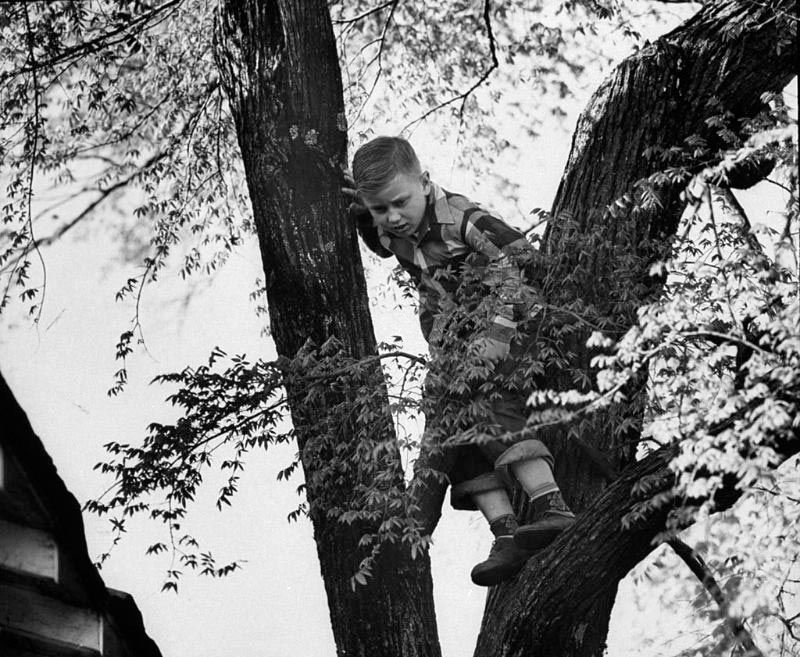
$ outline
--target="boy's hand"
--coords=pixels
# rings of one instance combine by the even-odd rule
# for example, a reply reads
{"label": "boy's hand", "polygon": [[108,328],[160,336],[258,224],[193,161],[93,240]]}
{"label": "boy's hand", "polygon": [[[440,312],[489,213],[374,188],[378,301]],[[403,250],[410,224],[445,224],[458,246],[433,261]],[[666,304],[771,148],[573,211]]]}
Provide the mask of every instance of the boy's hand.
{"label": "boy's hand", "polygon": [[341,190],[346,197],[351,201],[349,208],[350,213],[355,216],[362,215],[368,212],[368,211],[362,202],[358,194],[354,180],[349,170],[343,170],[345,186],[341,187]]}
{"label": "boy's hand", "polygon": [[492,363],[497,363],[503,360],[509,355],[510,345],[494,338],[488,337],[482,337],[477,339],[472,343],[477,352],[478,356],[483,359]]}

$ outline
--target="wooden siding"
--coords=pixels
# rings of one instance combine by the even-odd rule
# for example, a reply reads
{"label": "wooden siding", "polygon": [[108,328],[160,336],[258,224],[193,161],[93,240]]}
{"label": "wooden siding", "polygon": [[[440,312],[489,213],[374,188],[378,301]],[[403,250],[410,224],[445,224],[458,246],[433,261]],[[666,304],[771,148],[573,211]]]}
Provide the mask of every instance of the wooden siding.
{"label": "wooden siding", "polygon": [[14,631],[23,632],[30,635],[45,637],[73,647],[93,650],[103,654],[103,621],[99,613],[93,610],[68,604],[31,590],[0,582],[0,624]]}
{"label": "wooden siding", "polygon": [[6,568],[58,581],[59,563],[57,546],[52,536],[47,532],[37,529],[22,526],[15,523],[0,519],[0,567]]}

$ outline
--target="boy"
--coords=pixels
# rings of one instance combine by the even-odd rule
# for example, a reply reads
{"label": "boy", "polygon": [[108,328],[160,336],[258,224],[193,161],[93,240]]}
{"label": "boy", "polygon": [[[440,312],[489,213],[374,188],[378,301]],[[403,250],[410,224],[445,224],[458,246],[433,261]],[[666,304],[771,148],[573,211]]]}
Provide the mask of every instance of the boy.
{"label": "boy", "polygon": [[[431,181],[408,141],[398,137],[379,137],[361,146],[354,156],[352,173],[355,189],[344,189],[356,202],[351,207],[360,235],[368,247],[382,257],[395,256],[411,277],[419,292],[420,323],[425,339],[434,349],[441,344],[449,316],[447,308],[453,308],[455,291],[447,279],[472,253],[488,257],[500,268],[503,278],[501,307],[486,334],[471,338],[471,349],[497,369],[513,369],[516,355],[511,346],[515,335],[514,306],[524,285],[513,257],[533,248],[521,233],[462,196],[446,192]],[[470,575],[476,585],[492,586],[516,575],[534,550],[543,548],[574,522],[574,516],[564,502],[552,473],[553,457],[541,441],[528,438],[511,444],[485,437],[475,443],[457,446],[455,466],[450,474],[452,506],[457,509],[479,509],[496,537],[488,558],[474,567]],[[508,432],[520,431],[525,425],[524,400],[518,395],[503,394],[491,403],[491,420]],[[533,514],[532,523],[519,526],[505,485],[514,477],[531,499]]]}

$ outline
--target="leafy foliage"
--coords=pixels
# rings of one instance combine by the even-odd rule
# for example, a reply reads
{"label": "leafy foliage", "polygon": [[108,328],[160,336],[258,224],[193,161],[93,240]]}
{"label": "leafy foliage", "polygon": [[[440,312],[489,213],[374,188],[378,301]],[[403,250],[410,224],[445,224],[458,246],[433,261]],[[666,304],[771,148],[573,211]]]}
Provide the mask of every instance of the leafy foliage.
{"label": "leafy foliage", "polygon": [[[8,200],[1,209],[5,230],[0,265],[5,284],[1,305],[5,308],[16,285],[32,314],[39,314],[45,289],[45,271],[41,250],[96,213],[101,205],[131,187],[138,189],[138,202],[121,230],[126,240],[123,247],[141,263],[141,269],[121,286],[116,299],[132,298],[136,305],[130,329],[122,333],[116,355],[123,364],[111,393],[121,391],[126,377],[124,363],[139,329],[138,305],[145,285],[158,279],[176,245],[187,240],[180,275],[215,270],[252,229],[243,192],[232,181],[242,179],[234,132],[212,59],[212,8],[206,4],[169,0],[159,4],[123,0],[107,2],[10,3],[2,29],[0,51],[3,112],[0,116],[0,145]],[[55,211],[61,206],[73,207],[83,204],[66,223]],[[54,190],[46,189],[44,174],[54,182]],[[40,275],[35,274],[34,259],[41,259]],[[186,39],[173,38],[180,31]]]}
{"label": "leafy foliage", "polygon": [[[756,642],[793,655],[799,647],[793,627],[793,603],[786,603],[795,590],[797,553],[797,483],[789,463],[776,473],[775,467],[797,443],[800,426],[800,300],[798,254],[797,148],[794,123],[780,104],[753,123],[755,132],[717,165],[705,168],[690,179],[684,193],[687,207],[669,259],[652,264],[651,272],[667,281],[659,298],[638,310],[636,323],[620,338],[596,330],[588,344],[604,352],[593,359],[597,372],[597,389],[576,396],[576,392],[539,391],[530,396],[534,409],[531,422],[553,418],[553,401],[560,405],[561,420],[574,422],[583,415],[626,401],[629,384],[648,372],[647,406],[640,455],[665,446],[678,446],[671,468],[676,476],[674,490],[649,498],[641,509],[684,501],[673,512],[670,535],[700,517],[707,532],[699,549],[708,553],[712,568],[724,579],[729,603],[721,613],[712,602],[710,616],[721,621],[715,633],[686,654],[722,655],[734,644],[725,624],[728,616],[749,619],[754,629],[767,633]],[[768,151],[776,163],[774,184],[786,189],[782,219],[777,227],[751,225],[746,214],[725,184],[736,162],[760,149]],[[736,509],[721,517],[710,515],[733,488],[746,494]],[[765,116],[778,120],[763,133]],[[641,492],[647,494],[648,482],[641,482]]]}
{"label": "leafy foliage", "polygon": [[[793,639],[792,616],[783,606],[794,571],[785,568],[797,530],[786,518],[797,511],[793,490],[773,474],[778,446],[797,437],[799,384],[796,148],[785,106],[768,98],[769,107],[749,129],[721,110],[707,121],[708,133],[646,154],[661,166],[604,210],[607,225],[586,236],[581,217],[559,218],[567,236],[557,257],[545,254],[517,261],[532,283],[516,301],[525,309],[517,343],[525,346],[515,373],[497,376],[469,345],[495,315],[504,283],[491,263],[473,262],[453,275],[460,303],[450,311],[448,328],[428,362],[391,344],[361,362],[348,357],[335,340],[307,347],[291,359],[253,362],[215,350],[206,365],[160,376],[156,381],[178,387],[168,399],[182,414],[173,425],[152,424],[142,445],[107,444],[111,459],[98,467],[116,480],[109,499],[89,502],[89,510],[111,514],[118,538],[133,515],[144,514],[165,524],[169,538],[150,546],[149,553],[173,555],[163,588],[176,591],[184,570],[221,577],[239,568],[239,561],[220,566],[184,527],[186,513],[207,473],[216,467],[227,477],[217,496],[217,507],[230,506],[249,453],[294,440],[301,429],[314,430],[278,479],[288,479],[302,462],[316,495],[289,515],[325,514],[362,530],[362,547],[351,583],[366,585],[376,556],[387,544],[401,545],[416,557],[431,541],[419,517],[416,494],[428,479],[443,480],[442,470],[423,464],[403,478],[394,441],[377,439],[391,423],[399,427],[405,461],[412,463],[423,441],[431,454],[443,454],[447,446],[500,437],[499,428],[487,420],[489,403],[509,392],[535,402],[524,432],[532,434],[553,428],[573,439],[588,425],[606,438],[605,453],[615,464],[631,460],[639,444],[643,382],[648,375],[645,440],[653,446],[678,445],[675,491],[647,502],[652,505],[683,498],[691,508],[675,515],[676,529],[698,513],[707,513],[732,477],[760,516],[778,507],[781,526],[762,543],[708,541],[718,573],[737,578],[729,588],[736,613],[759,622],[779,616]],[[123,284],[117,297],[134,301],[134,317],[115,347],[120,367],[111,394],[124,389],[125,363],[141,336],[137,306],[145,285],[161,276],[178,247],[183,248],[180,276],[215,271],[253,230],[232,123],[213,63],[213,7],[193,0],[13,3],[0,23],[1,146],[7,201],[1,206],[4,244],[0,259],[4,308],[16,288],[34,316],[40,313],[46,280],[41,251],[127,187],[135,188],[140,198],[124,233],[142,269]],[[463,162],[478,177],[489,176],[496,154],[519,147],[496,130],[501,106],[533,135],[540,127],[529,118],[539,99],[520,96],[498,104],[499,90],[521,82],[558,100],[548,108],[559,117],[584,78],[614,57],[604,42],[615,29],[635,41],[637,7],[607,2],[566,2],[554,10],[547,3],[509,2],[496,6],[485,3],[330,3],[347,75],[348,116],[340,117],[362,142],[379,121],[394,121],[416,131],[421,123],[460,143]],[[776,161],[789,194],[785,223],[773,255],[765,253],[744,221],[720,217],[720,202],[731,207],[735,198],[724,191],[744,158],[755,155]],[[667,258],[662,236],[649,234],[645,219],[663,209],[663,190],[684,188],[689,212]],[[776,578],[776,567],[784,568],[779,595],[768,602],[756,596],[758,583]],[[58,203],[91,198],[69,222],[51,221]],[[65,196],[42,209],[33,202],[45,187],[45,173]],[[421,441],[401,429],[422,414],[431,420]],[[702,649],[711,655],[729,644],[715,638]],[[370,373],[377,359],[386,365],[380,380]],[[342,436],[354,436],[357,449],[349,453]],[[794,36],[795,21],[787,21],[787,45]],[[405,111],[397,115],[397,97],[405,99]],[[88,162],[92,168],[88,179],[78,170]],[[325,407],[324,415],[296,411]]]}

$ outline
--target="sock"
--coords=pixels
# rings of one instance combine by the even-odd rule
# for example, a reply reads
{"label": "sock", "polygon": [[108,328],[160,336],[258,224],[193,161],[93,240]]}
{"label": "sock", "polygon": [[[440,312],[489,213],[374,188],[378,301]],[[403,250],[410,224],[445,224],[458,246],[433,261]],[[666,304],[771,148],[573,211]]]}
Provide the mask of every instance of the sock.
{"label": "sock", "polygon": [[565,517],[574,518],[574,514],[568,507],[561,494],[560,490],[556,489],[556,491],[539,496],[531,500],[531,505],[533,512],[533,517],[538,519],[546,515],[560,515]]}
{"label": "sock", "polygon": [[493,534],[496,538],[503,536],[509,536],[513,535],[518,526],[518,522],[516,518],[513,514],[507,514],[494,519],[490,523],[490,528]]}

